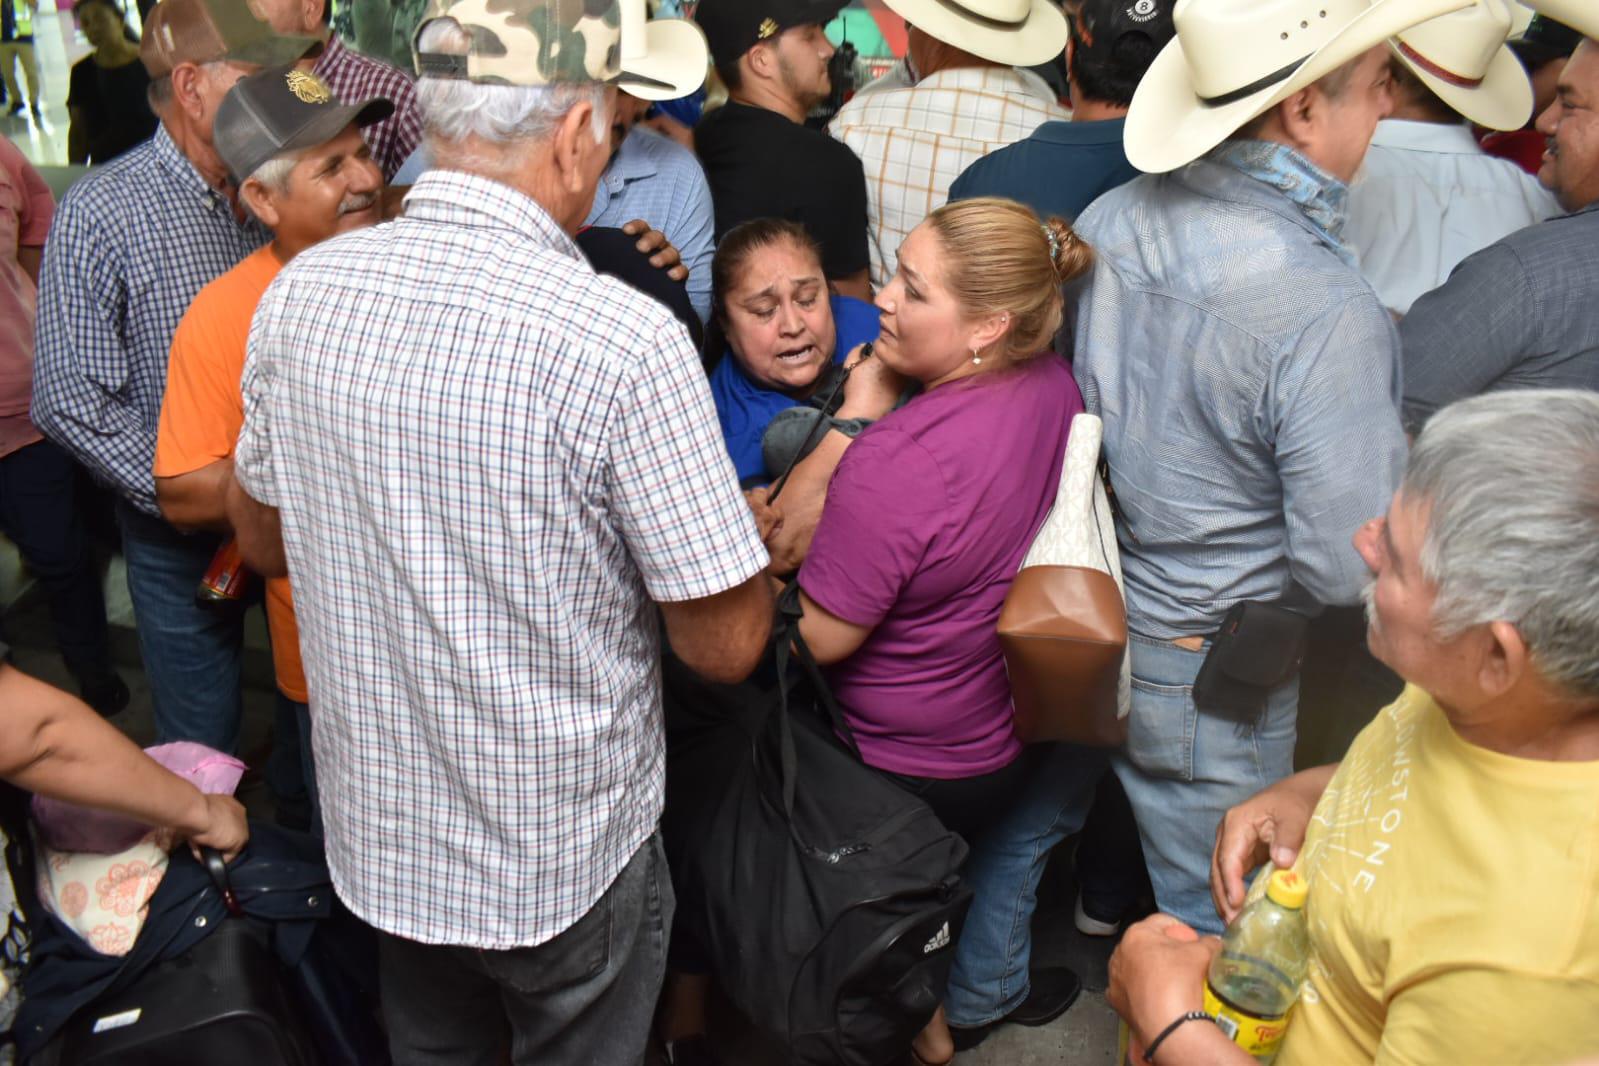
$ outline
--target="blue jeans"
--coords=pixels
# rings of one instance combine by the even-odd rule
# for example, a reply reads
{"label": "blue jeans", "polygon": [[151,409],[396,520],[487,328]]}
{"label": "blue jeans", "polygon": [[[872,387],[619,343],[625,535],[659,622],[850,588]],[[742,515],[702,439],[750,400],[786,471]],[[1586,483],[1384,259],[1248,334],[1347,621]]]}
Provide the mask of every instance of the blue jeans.
{"label": "blue jeans", "polygon": [[1135,813],[1157,905],[1205,934],[1223,931],[1209,893],[1209,870],[1216,829],[1226,810],[1291,773],[1296,735],[1298,677],[1271,691],[1265,710],[1255,722],[1234,721],[1224,714],[1200,713],[1194,704],[1193,685],[1206,651],[1189,651],[1166,641],[1130,634],[1132,701],[1126,748],[1111,760]]}
{"label": "blue jeans", "polygon": [[184,740],[197,742],[231,754],[236,748],[242,709],[243,608],[231,605],[212,607],[198,605],[195,592],[221,540],[214,534],[187,535],[119,500],[117,511],[143,662],[151,686],[158,743]]}
{"label": "blue jeans", "polygon": [[1037,888],[1051,848],[1083,826],[1094,800],[1097,784],[1107,769],[1107,752],[1065,744],[1050,745],[1013,807],[976,840],[962,876],[975,895],[958,943],[944,1004],[949,1024],[970,1028],[998,1020],[1020,1005],[1028,994],[1032,918],[1037,902]]}

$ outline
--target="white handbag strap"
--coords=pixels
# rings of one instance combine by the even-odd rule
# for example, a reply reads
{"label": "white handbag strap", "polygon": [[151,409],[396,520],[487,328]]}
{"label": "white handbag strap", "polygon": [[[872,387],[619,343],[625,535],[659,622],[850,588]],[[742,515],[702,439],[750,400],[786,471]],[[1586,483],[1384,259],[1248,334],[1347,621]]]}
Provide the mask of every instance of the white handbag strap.
{"label": "white handbag strap", "polygon": [[1032,541],[1021,568],[1038,565],[1093,565],[1119,577],[1119,567],[1114,548],[1114,527],[1110,526],[1108,543],[1104,532],[1111,511],[1097,475],[1104,426],[1097,416],[1081,412],[1071,421],[1056,499]]}

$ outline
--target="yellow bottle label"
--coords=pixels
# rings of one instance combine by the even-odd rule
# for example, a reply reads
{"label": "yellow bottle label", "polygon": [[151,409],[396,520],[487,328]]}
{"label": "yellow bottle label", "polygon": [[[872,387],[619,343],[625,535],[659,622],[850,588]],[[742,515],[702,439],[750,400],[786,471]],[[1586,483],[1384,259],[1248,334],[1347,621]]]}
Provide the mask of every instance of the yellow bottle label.
{"label": "yellow bottle label", "polygon": [[1253,1057],[1267,1059],[1275,1055],[1282,1041],[1291,1013],[1275,1018],[1262,1018],[1249,1015],[1223,1002],[1212,990],[1207,981],[1203,991],[1203,1010],[1215,1019],[1218,1026],[1232,1041]]}

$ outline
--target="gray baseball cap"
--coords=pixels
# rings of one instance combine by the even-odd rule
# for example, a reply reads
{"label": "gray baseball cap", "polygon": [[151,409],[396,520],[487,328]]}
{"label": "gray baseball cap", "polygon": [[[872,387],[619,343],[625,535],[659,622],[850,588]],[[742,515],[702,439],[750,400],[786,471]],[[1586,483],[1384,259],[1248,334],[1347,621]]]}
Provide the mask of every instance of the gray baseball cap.
{"label": "gray baseball cap", "polygon": [[214,124],[213,145],[236,181],[241,183],[265,163],[286,152],[314,147],[333,139],[352,122],[362,128],[389,118],[395,105],[386,98],[373,98],[353,104],[341,104],[322,80],[310,72],[288,64],[263,70],[239,80],[219,105]]}

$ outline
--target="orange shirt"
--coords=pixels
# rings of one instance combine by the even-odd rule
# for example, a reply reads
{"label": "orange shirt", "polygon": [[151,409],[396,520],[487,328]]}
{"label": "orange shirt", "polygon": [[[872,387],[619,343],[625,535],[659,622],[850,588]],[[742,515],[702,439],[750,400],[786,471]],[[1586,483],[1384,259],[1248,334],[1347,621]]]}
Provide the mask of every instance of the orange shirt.
{"label": "orange shirt", "polygon": [[[256,306],[282,267],[270,246],[263,247],[202,289],[181,319],[171,345],[166,389],[159,421],[153,473],[158,478],[186,475],[232,455],[244,418],[241,384],[249,329]],[[288,579],[271,579],[266,582],[266,605],[278,688],[292,700],[307,702],[307,691]]]}

